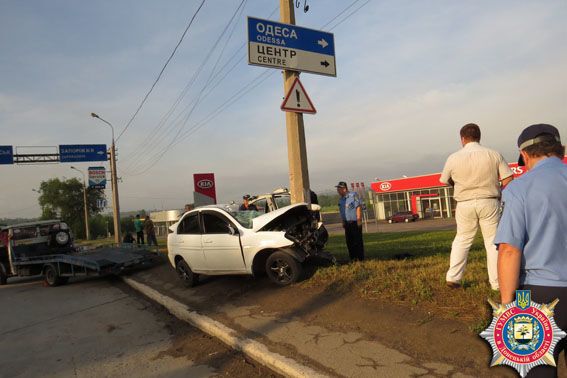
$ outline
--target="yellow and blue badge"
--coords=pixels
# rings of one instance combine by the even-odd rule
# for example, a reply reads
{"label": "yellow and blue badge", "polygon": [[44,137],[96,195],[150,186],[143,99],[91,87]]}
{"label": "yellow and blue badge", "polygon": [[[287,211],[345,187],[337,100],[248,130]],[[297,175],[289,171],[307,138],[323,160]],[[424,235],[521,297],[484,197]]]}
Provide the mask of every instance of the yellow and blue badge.
{"label": "yellow and blue badge", "polygon": [[529,370],[539,365],[547,365],[556,366],[553,353],[558,342],[567,335],[564,331],[558,328],[553,318],[554,308],[558,302],[558,298],[549,304],[539,304],[531,301],[531,292],[527,290],[516,290],[516,301],[505,305],[493,303],[489,298],[489,302],[493,309],[493,320],[489,327],[479,335],[490,343],[493,351],[491,366],[502,365],[508,365],[517,370],[521,377],[525,377]]}

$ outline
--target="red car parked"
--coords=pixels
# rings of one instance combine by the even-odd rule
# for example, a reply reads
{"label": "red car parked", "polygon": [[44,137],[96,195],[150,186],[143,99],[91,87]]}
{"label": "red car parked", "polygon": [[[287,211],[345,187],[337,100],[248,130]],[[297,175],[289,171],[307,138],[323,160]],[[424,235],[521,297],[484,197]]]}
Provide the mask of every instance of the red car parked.
{"label": "red car parked", "polygon": [[387,218],[388,223],[392,223],[403,222],[407,223],[411,221],[416,221],[419,217],[419,215],[411,212],[412,211],[405,211],[403,212],[398,212]]}

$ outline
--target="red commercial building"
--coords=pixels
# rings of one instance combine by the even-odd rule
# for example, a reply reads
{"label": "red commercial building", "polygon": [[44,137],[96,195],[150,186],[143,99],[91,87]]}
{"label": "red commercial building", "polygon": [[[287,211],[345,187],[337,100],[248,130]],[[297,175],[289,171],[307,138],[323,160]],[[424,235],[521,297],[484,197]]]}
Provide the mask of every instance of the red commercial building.
{"label": "red commercial building", "polygon": [[[372,202],[377,220],[383,220],[397,212],[408,211],[418,214],[421,219],[430,218],[451,218],[455,216],[456,202],[453,197],[453,187],[443,184],[439,181],[441,174],[437,173],[427,175],[401,178],[374,182],[371,184]],[[524,167],[520,167],[515,163],[508,164],[513,171],[516,178],[526,172]],[[563,160],[567,165],[567,155]]]}

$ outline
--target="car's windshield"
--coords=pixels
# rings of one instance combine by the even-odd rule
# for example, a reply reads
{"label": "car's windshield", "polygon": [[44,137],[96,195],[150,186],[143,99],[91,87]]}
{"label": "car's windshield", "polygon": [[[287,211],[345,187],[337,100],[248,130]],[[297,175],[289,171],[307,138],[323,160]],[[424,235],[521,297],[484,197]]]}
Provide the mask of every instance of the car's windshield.
{"label": "car's windshield", "polygon": [[289,206],[291,203],[291,196],[287,195],[276,195],[278,196],[274,196],[277,210],[278,209],[287,206]]}
{"label": "car's windshield", "polygon": [[263,214],[262,212],[253,210],[234,210],[230,209],[229,212],[242,226],[249,229],[252,228],[252,220],[257,217]]}

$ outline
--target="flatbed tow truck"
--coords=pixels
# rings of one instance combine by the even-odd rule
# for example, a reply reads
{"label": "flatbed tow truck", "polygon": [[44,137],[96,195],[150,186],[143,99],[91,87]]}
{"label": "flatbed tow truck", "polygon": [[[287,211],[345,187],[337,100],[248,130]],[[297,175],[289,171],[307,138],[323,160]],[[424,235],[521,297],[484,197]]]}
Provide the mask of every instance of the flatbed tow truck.
{"label": "flatbed tow truck", "polygon": [[49,220],[5,226],[0,228],[0,285],[5,285],[9,277],[18,277],[42,275],[47,285],[56,286],[66,283],[70,277],[81,276],[98,276],[122,273],[126,270],[152,265],[157,260],[157,253],[129,244],[91,249],[78,248],[74,246],[70,230],[66,224],[58,220]]}

